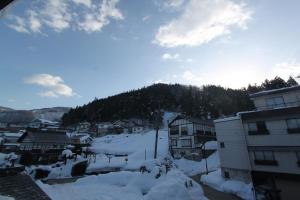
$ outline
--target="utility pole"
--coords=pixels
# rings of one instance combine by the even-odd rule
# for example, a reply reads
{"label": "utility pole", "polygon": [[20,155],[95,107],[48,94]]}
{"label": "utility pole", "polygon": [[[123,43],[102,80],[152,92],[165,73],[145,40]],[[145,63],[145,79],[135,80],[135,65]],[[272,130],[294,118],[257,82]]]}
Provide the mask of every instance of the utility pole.
{"label": "utility pole", "polygon": [[156,110],[154,113],[155,123],[155,127],[156,131],[155,140],[154,159],[158,158],[157,157],[157,152],[158,138],[159,124],[161,116],[161,114],[160,110]]}

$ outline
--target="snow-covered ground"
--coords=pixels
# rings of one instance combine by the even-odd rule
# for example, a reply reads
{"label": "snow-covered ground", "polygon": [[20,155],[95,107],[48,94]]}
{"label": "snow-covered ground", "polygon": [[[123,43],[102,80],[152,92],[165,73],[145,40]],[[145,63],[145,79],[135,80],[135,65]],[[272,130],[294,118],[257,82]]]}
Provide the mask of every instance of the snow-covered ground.
{"label": "snow-covered ground", "polygon": [[207,161],[207,167],[209,172],[212,171],[219,169],[220,165],[219,157],[218,152],[216,152],[214,153],[208,157],[206,161],[203,159],[200,162],[196,161],[188,160],[184,158],[178,160],[174,160],[174,162],[179,169],[189,176],[193,176],[198,174],[202,174],[206,172],[206,163]]}
{"label": "snow-covered ground", "polygon": [[[121,168],[127,170],[137,170],[146,162],[150,162],[154,160],[155,131],[151,131],[141,134],[130,134],[110,135],[99,138],[96,138],[92,145],[89,149],[96,153],[97,153],[96,162],[90,164],[87,170],[89,173],[105,167],[116,167]],[[158,158],[163,158],[169,156],[168,149],[168,131],[159,131],[158,142]],[[111,157],[110,162],[107,154],[116,155],[122,155],[124,156],[114,157],[116,156]],[[125,158],[129,159],[126,163]]]}
{"label": "snow-covered ground", "polygon": [[221,175],[221,170],[219,169],[213,172],[212,172],[207,175],[202,175],[201,178],[201,182],[211,187],[216,189],[216,190],[228,193],[234,194],[244,199],[249,200],[253,200],[255,199],[253,195],[252,186],[252,184],[245,184],[244,182],[233,180],[225,180]]}
{"label": "snow-covered ground", "polygon": [[[48,185],[38,182],[39,186],[54,200],[63,200],[67,199],[82,200],[122,200],[120,199],[129,200],[197,200],[206,199],[203,194],[202,188],[195,182],[190,179],[181,172],[175,169],[171,170],[167,174],[163,173],[159,178],[155,178],[159,170],[154,167],[150,173],[132,172],[126,171],[116,172],[95,176],[95,175],[82,178],[73,183],[58,185]],[[191,180],[192,186],[186,187],[186,181],[189,184]]]}

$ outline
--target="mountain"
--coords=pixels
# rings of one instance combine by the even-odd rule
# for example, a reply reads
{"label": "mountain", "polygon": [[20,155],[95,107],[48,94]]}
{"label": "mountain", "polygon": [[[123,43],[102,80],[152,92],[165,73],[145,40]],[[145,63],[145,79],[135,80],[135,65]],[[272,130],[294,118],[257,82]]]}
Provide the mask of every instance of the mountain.
{"label": "mountain", "polygon": [[0,112],[5,111],[9,111],[14,110],[12,108],[4,107],[0,106]]}
{"label": "mountain", "polygon": [[3,109],[1,109],[5,107],[0,107],[0,122],[7,123],[22,124],[26,124],[36,118],[48,120],[53,121],[60,121],[64,113],[68,112],[71,108],[64,107],[44,108],[40,109],[28,110],[20,110],[6,109],[8,108]]}
{"label": "mountain", "polygon": [[102,99],[97,99],[85,105],[78,107],[72,109],[62,117],[63,125],[70,125],[82,121],[96,122],[99,121],[109,121],[119,119],[124,119],[134,117],[146,119],[151,119],[153,111],[159,108],[166,111],[177,112],[181,112],[187,115],[202,118],[216,118],[223,115],[234,115],[236,112],[248,110],[253,108],[253,104],[249,97],[248,93],[246,89],[241,89],[237,90],[210,85],[201,87],[188,86],[177,84],[155,84],[150,86],[139,89],[126,92]]}
{"label": "mountain", "polygon": [[31,110],[35,118],[44,119],[52,121],[60,121],[62,116],[66,113],[69,112],[70,108],[66,107],[54,107],[52,108],[47,108],[37,109]]}

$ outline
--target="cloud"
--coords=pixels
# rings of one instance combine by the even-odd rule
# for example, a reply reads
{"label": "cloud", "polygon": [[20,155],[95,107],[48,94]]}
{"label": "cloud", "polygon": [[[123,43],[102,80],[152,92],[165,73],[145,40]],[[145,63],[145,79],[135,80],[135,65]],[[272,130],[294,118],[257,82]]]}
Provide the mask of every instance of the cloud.
{"label": "cloud", "polygon": [[144,20],[144,22],[149,20],[151,17],[150,15],[147,15],[143,17],[142,20],[143,22]]}
{"label": "cloud", "polygon": [[300,63],[299,63],[295,60],[290,60],[286,62],[283,62],[276,64],[274,68],[273,67],[272,77],[270,78],[274,78],[276,76],[280,76],[281,78],[288,79],[289,76],[296,77],[298,77],[300,74]]}
{"label": "cloud", "polygon": [[25,20],[24,20],[21,18],[17,16],[13,16],[9,18],[15,21],[15,23],[13,24],[9,24],[8,26],[18,32],[23,33],[29,33],[29,30],[27,29]]}
{"label": "cloud", "polygon": [[165,0],[164,3],[165,8],[166,7],[177,8],[181,6],[186,1],[184,0]]}
{"label": "cloud", "polygon": [[49,74],[37,74],[35,75],[34,75],[25,79],[25,83],[28,84],[33,84],[41,86],[47,90],[40,93],[39,94],[40,96],[47,97],[53,97],[57,98],[62,96],[66,97],[70,97],[76,95],[73,91],[72,88],[65,84],[62,78],[58,76],[54,76]]}
{"label": "cloud", "polygon": [[161,58],[164,60],[179,60],[180,56],[178,53],[174,54],[164,53],[166,54],[163,54]]}
{"label": "cloud", "polygon": [[87,7],[91,7],[92,5],[92,1],[90,0],[71,0],[77,4],[79,4],[83,5]]}
{"label": "cloud", "polygon": [[185,62],[189,64],[193,63],[195,61],[191,58],[189,58],[185,59],[180,56],[180,54],[176,53],[172,54],[168,53],[164,53],[161,57],[162,60],[167,61],[171,61],[182,62],[180,63]]}
{"label": "cloud", "polygon": [[120,10],[116,8],[116,4],[120,1],[118,0],[103,0],[100,6],[101,7],[94,7],[92,8],[93,12],[89,12],[84,16],[84,20],[80,22],[79,23],[79,29],[83,30],[89,33],[101,30],[103,26],[108,25],[110,22],[110,18],[117,20],[122,20],[125,18],[124,17],[120,11]]}
{"label": "cloud", "polygon": [[251,17],[252,11],[243,3],[236,3],[230,0],[190,0],[183,6],[185,6],[181,14],[177,18],[172,20],[168,23],[159,27],[154,40],[154,43],[164,47],[191,46],[198,46],[209,42],[214,39],[223,35],[230,34],[232,28],[237,27],[245,29],[247,23]]}
{"label": "cloud", "polygon": [[104,0],[100,1],[96,0],[48,0],[46,1],[42,0],[38,0],[34,7],[30,7],[30,8],[25,14],[22,18],[18,16],[12,16],[11,19],[12,23],[7,26],[19,32],[26,33],[41,33],[43,29],[47,27],[57,32],[60,32],[72,28],[72,30],[81,30],[89,33],[99,31],[101,31],[103,27],[109,24],[111,19],[118,20],[123,20],[124,17],[120,10],[116,7],[119,1],[120,0]]}

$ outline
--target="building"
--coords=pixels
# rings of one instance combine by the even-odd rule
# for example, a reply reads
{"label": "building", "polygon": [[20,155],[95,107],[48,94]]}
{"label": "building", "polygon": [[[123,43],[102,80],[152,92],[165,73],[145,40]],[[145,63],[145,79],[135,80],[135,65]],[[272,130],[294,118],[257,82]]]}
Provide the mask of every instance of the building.
{"label": "building", "polygon": [[239,113],[234,117],[216,120],[215,123],[222,173],[225,178],[240,180],[247,183],[253,182],[256,195],[263,195],[267,199],[299,199],[300,195],[299,191],[300,185],[300,86],[296,86],[274,90],[265,91],[249,95],[257,108],[253,111]]}
{"label": "building", "polygon": [[20,137],[18,141],[20,145],[21,162],[25,164],[38,163],[43,163],[56,162],[61,154],[62,151],[66,148],[70,141],[65,132],[51,131],[43,131],[36,129],[27,129],[25,133]]}
{"label": "building", "polygon": [[39,119],[35,119],[31,121],[28,125],[29,128],[33,128],[44,129],[44,128],[51,129],[57,129],[59,128],[59,124],[58,122],[48,121],[50,120]]}
{"label": "building", "polygon": [[86,122],[81,122],[77,124],[76,129],[78,132],[88,132],[91,126],[91,123],[84,121]]}
{"label": "building", "polygon": [[93,140],[93,138],[88,134],[75,134],[70,137],[70,144],[72,144],[72,145],[80,147],[89,146],[92,144]]}
{"label": "building", "polygon": [[96,137],[97,136],[103,136],[108,134],[113,131],[114,125],[110,122],[101,122],[97,124],[96,123],[97,133]]}
{"label": "building", "polygon": [[207,120],[202,120],[181,115],[179,115],[169,122],[168,126],[169,142],[169,147],[172,154],[174,158],[180,158],[184,156],[194,155],[198,155],[198,159],[201,159],[203,157],[201,148],[204,143],[208,141],[215,140],[215,131],[213,121]]}
{"label": "building", "polygon": [[0,133],[0,152],[10,153],[11,152],[17,152],[19,149],[19,145],[21,145],[17,142],[20,137],[21,137],[23,133],[21,132],[14,133],[10,132],[3,132],[5,133]]}
{"label": "building", "polygon": [[4,200],[7,195],[7,199],[26,200],[50,200],[50,199],[46,193],[34,182],[30,176],[25,174],[18,173],[16,174],[3,177],[0,178],[0,196],[5,196],[3,198]]}

